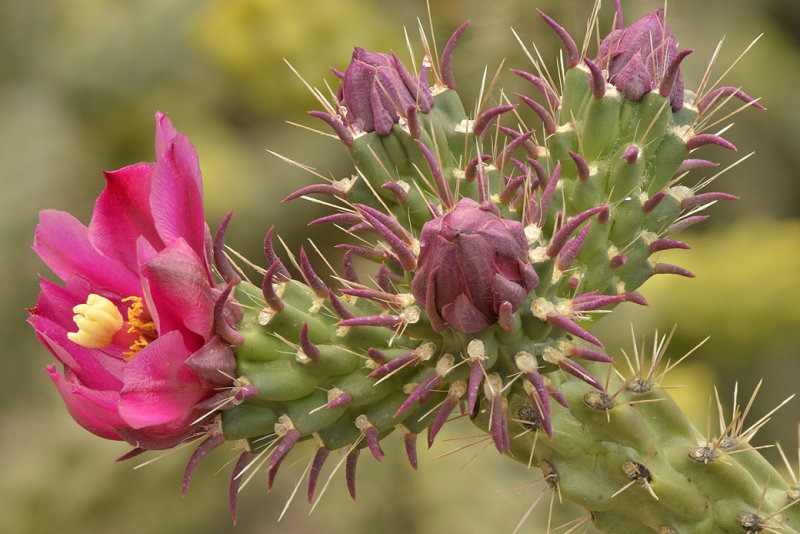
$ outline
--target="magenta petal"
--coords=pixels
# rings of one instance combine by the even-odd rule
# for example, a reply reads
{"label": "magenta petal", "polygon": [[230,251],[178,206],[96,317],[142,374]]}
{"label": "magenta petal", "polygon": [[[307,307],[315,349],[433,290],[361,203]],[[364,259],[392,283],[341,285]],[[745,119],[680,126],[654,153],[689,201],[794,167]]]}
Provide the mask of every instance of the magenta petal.
{"label": "magenta petal", "polygon": [[125,364],[120,354],[109,353],[109,349],[89,349],[76,344],[68,339],[66,330],[49,319],[38,315],[34,315],[27,320],[34,328],[38,338],[64,366],[74,371],[78,379],[89,388],[103,390],[119,390],[121,383],[122,370]]}
{"label": "magenta petal", "polygon": [[[144,264],[142,270],[146,284],[143,284],[151,313],[157,309],[157,317],[153,317],[161,334],[175,329],[188,330],[202,336],[203,341],[209,339],[213,336],[213,324],[214,302],[210,286],[201,260],[185,240],[179,238]],[[201,345],[189,347],[196,350]]]}
{"label": "magenta petal", "polygon": [[54,210],[44,210],[39,213],[39,223],[35,232],[33,249],[42,259],[61,279],[65,280],[72,275],[80,273],[94,286],[102,288],[112,288],[119,294],[140,295],[140,283],[134,270],[126,269],[123,265],[104,256],[98,252],[89,240],[87,228],[70,214]]}
{"label": "magenta petal", "polygon": [[151,426],[177,422],[192,423],[188,420],[195,404],[201,400],[207,392],[201,385],[199,379],[183,362],[190,355],[179,332],[173,331],[162,335],[133,357],[124,370],[124,384],[120,396],[119,412],[128,425],[135,429]]}
{"label": "magenta petal", "polygon": [[167,117],[161,114],[156,114],[156,154],[157,158],[152,177],[150,196],[150,204],[155,227],[164,244],[168,245],[180,238],[184,239],[203,261],[209,280],[212,280],[206,260],[205,237],[205,224],[203,212],[201,176],[196,152],[186,136],[175,131]]}
{"label": "magenta petal", "polygon": [[51,364],[45,368],[55,384],[65,403],[68,411],[77,423],[94,434],[107,439],[121,440],[121,438],[113,428],[124,424],[116,409],[119,395],[116,391],[95,391],[83,386],[74,374],[67,370],[65,376],[57,372],[55,364]]}
{"label": "magenta petal", "polygon": [[150,206],[150,186],[154,165],[150,163],[139,163],[111,172],[105,172],[106,187],[97,200],[89,227],[89,237],[92,244],[105,255],[118,260],[132,269],[136,266],[136,240],[142,235],[155,249],[162,249],[164,245],[154,226]]}

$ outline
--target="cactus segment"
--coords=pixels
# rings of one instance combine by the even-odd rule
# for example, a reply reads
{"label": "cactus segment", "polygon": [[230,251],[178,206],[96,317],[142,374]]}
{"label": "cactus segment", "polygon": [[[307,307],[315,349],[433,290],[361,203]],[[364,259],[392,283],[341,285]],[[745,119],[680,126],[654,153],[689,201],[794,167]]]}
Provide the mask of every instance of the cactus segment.
{"label": "cactus segment", "polygon": [[[703,95],[695,106],[684,100],[680,63],[690,51],[678,51],[661,9],[623,30],[621,6],[615,1],[616,26],[603,41],[595,61],[584,57],[565,28],[540,11],[567,51],[563,83],[515,69],[536,91],[516,96],[527,106],[503,103],[468,114],[455,87],[452,63],[455,44],[468,25],[459,27],[445,46],[438,72],[429,56],[415,77],[396,56],[356,48],[342,80],[335,107],[311,114],[327,123],[345,147],[357,171],[349,178],[302,186],[283,201],[321,194],[337,212],[309,223],[346,225],[342,277],[332,284],[316,273],[303,247],[292,261],[301,277],[293,280],[272,247],[272,228],[263,243],[268,269],[255,269],[264,280],[254,285],[223,253],[228,214],[213,241],[213,259],[227,286],[216,295],[214,342],[188,360],[191,370],[212,383],[216,370],[234,382],[213,407],[214,421],[186,468],[184,491],[199,460],[226,440],[236,440],[245,451],[235,465],[229,495],[233,518],[242,473],[265,462],[269,489],[277,481],[280,467],[299,442],[313,440],[316,448],[308,470],[308,501],[313,501],[321,471],[330,453],[342,454],[348,493],[356,499],[356,466],[363,448],[379,463],[385,455],[380,442],[397,430],[413,468],[417,469],[416,436],[426,428],[429,448],[453,414],[470,416],[500,453],[541,468],[550,489],[588,509],[596,526],[609,532],[757,532],[777,522],[789,533],[800,517],[796,510],[781,512],[789,487],[745,441],[713,446],[688,423],[651,374],[620,378],[601,341],[590,330],[594,317],[624,302],[647,305],[637,290],[653,275],[695,276],[682,267],[657,261],[661,250],[690,248],[672,235],[706,218],[694,210],[737,196],[682,186],[685,173],[716,164],[689,155],[709,144],[736,151],[731,143],[698,127],[698,120],[714,112],[721,99],[737,98],[758,109],[758,103],[740,90],[723,87]],[[539,132],[506,122],[523,108],[542,122]],[[215,349],[235,351],[236,370],[212,366]],[[244,319],[228,321],[230,296],[240,305]],[[357,269],[369,261],[372,272]]]}

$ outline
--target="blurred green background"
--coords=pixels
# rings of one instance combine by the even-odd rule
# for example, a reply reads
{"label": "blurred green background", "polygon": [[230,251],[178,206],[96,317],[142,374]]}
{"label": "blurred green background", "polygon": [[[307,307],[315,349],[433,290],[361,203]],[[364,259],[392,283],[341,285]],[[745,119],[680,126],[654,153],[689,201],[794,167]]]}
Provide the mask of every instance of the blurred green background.
{"label": "blurred green background", "polygon": [[[431,453],[423,454],[418,474],[408,468],[398,440],[388,439],[384,466],[364,457],[358,470],[359,503],[348,500],[341,473],[310,518],[301,494],[280,524],[277,518],[309,456],[294,455],[295,465],[285,464],[271,495],[262,473],[241,494],[239,526],[232,528],[227,509],[227,483],[235,452],[224,446],[201,464],[187,498],[180,498],[180,478],[190,451],[183,449],[138,470],[138,460],[113,464],[129,447],[96,438],[73,424],[43,368],[51,359],[24,321],[38,291],[36,273],[52,276],[29,248],[40,208],[68,210],[86,223],[103,182],[101,171],[153,158],[153,113],[163,110],[197,147],[204,176],[207,220],[214,228],[229,209],[236,209],[227,242],[249,257],[260,261],[261,240],[269,224],[295,248],[307,237],[329,247],[335,237],[320,228],[304,228],[304,222],[324,213],[308,203],[281,204],[279,200],[312,178],[268,153],[268,149],[303,162],[334,178],[348,176],[352,167],[338,142],[287,124],[286,120],[324,129],[303,112],[319,106],[282,60],[286,58],[314,86],[336,83],[327,66],[345,69],[354,44],[381,51],[393,49],[406,59],[403,24],[416,44],[416,18],[428,19],[424,1],[312,0],[69,0],[0,0],[0,217],[3,355],[0,359],[0,533],[178,533],[433,532],[511,532],[542,488],[514,489],[541,476],[487,450],[462,469],[473,449],[434,462],[433,458],[463,443],[439,441]],[[710,334],[711,340],[672,376],[676,382],[692,386],[678,394],[703,429],[713,383],[729,404],[734,381],[748,394],[762,376],[766,380],[751,422],[798,389],[800,333],[800,209],[798,180],[800,125],[800,5],[794,0],[670,0],[667,17],[681,47],[697,50],[683,64],[687,88],[695,88],[719,39],[726,36],[715,75],[719,75],[760,32],[766,34],[725,80],[761,98],[768,111],[741,113],[726,136],[741,149],[737,155],[710,146],[697,155],[728,164],[753,150],[758,154],[724,175],[712,189],[739,194],[743,200],[713,206],[711,221],[684,237],[695,249],[664,256],[663,260],[688,267],[698,278],[661,277],[644,286],[650,308],[623,307],[597,326],[613,357],[624,347],[630,353],[630,323],[639,336],[679,326],[669,354],[674,359]],[[501,80],[509,92],[525,88],[506,69],[530,67],[508,28],[512,25],[528,44],[534,39],[545,57],[555,57],[559,43],[534,12],[541,7],[580,39],[592,2],[556,0],[430,0],[439,50],[454,28],[467,18],[473,21],[454,54],[459,91],[469,107],[476,98],[484,65],[492,72],[506,59]],[[794,400],[755,440],[758,445],[780,439],[788,450],[796,447],[798,400]],[[656,1],[627,1],[628,23],[663,4]],[[544,532],[549,495],[521,532]],[[471,426],[454,424],[445,438],[472,434]],[[555,524],[580,516],[581,510],[561,511]],[[603,13],[604,29],[610,24],[610,4]]]}

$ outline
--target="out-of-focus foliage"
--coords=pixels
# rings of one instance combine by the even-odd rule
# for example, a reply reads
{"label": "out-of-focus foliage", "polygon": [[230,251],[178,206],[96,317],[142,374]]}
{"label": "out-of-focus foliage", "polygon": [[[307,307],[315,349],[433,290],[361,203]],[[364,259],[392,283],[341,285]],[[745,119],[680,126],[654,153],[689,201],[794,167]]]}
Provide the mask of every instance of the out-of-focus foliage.
{"label": "out-of-focus foliage", "polygon": [[[393,49],[405,59],[404,24],[418,55],[417,16],[428,26],[425,2],[226,0],[151,2],[115,0],[0,0],[0,210],[1,336],[4,342],[0,367],[0,530],[17,533],[148,532],[233,532],[227,513],[227,467],[214,474],[235,452],[221,449],[200,466],[188,497],[179,499],[180,477],[188,449],[136,471],[111,461],[129,449],[124,445],[99,440],[73,424],[42,368],[51,360],[25,323],[25,307],[35,305],[38,273],[46,270],[29,249],[39,209],[66,209],[87,222],[92,200],[103,187],[101,171],[152,158],[153,112],[163,110],[197,145],[205,181],[207,219],[213,224],[235,208],[227,242],[258,262],[260,241],[271,223],[294,250],[307,235],[324,246],[330,234],[302,226],[316,208],[306,203],[279,204],[279,200],[308,180],[305,173],[265,152],[267,148],[311,166],[324,175],[339,178],[352,171],[340,143],[285,124],[286,119],[324,130],[303,112],[319,106],[282,60],[286,57],[312,85],[337,84],[327,66],[345,67],[355,44],[377,50]],[[625,307],[600,324],[607,345],[630,347],[628,324],[634,321],[638,335],[678,324],[674,356],[711,334],[712,338],[674,380],[690,385],[688,404],[705,410],[714,377],[726,399],[737,376],[749,388],[762,376],[768,385],[762,406],[771,407],[796,388],[799,312],[793,301],[798,289],[798,223],[750,221],[750,216],[797,217],[800,122],[800,63],[797,1],[670,0],[668,18],[681,46],[698,50],[682,64],[688,87],[695,87],[719,39],[727,34],[714,75],[719,75],[762,30],[766,34],[724,81],[761,97],[769,112],[745,111],[727,135],[745,153],[756,149],[757,155],[720,178],[742,201],[713,206],[715,228],[688,239],[694,250],[678,252],[678,261],[699,275],[694,281],[665,277],[644,287],[651,309],[625,315]],[[540,477],[488,451],[458,471],[484,443],[435,462],[432,458],[466,442],[439,442],[414,473],[405,463],[400,445],[388,449],[383,465],[364,460],[359,467],[359,502],[351,505],[340,473],[310,519],[301,494],[280,525],[275,521],[305,465],[285,466],[271,495],[261,474],[242,492],[238,532],[372,532],[378,524],[384,532],[511,531],[542,488],[505,492]],[[451,30],[467,18],[473,21],[455,53],[456,80],[468,103],[476,98],[485,65],[490,79],[505,57],[499,84],[507,93],[526,88],[507,68],[531,69],[508,27],[512,25],[525,43],[535,40],[545,59],[557,54],[558,42],[534,11],[537,7],[549,13],[580,39],[592,3],[549,0],[430,0],[439,52]],[[626,2],[625,11],[631,21],[664,4],[660,0]],[[772,426],[795,430],[795,417],[785,417]],[[451,437],[474,433],[467,424]],[[602,20],[610,25],[610,4]]]}
{"label": "out-of-focus foliage", "polygon": [[[389,16],[374,3],[366,0],[357,0],[343,3],[318,0],[291,2],[280,0],[213,0],[198,12],[192,27],[192,39],[205,54],[233,76],[233,81],[247,94],[249,106],[267,112],[278,113],[290,107],[302,108],[309,105],[309,93],[303,90],[296,77],[287,66],[284,59],[306,76],[313,76],[312,81],[318,83],[319,75],[326,72],[336,51],[341,57],[333,66],[346,67],[353,44],[367,38],[375,39],[374,48],[398,48],[398,36],[388,32],[375,34],[374,27],[391,27]],[[326,98],[330,95],[323,88]]]}

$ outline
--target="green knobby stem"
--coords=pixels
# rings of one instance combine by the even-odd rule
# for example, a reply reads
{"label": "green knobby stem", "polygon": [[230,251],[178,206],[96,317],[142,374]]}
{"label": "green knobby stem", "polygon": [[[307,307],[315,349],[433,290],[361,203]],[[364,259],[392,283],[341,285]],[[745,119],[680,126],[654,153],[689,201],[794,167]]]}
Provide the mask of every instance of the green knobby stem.
{"label": "green knobby stem", "polygon": [[[552,372],[550,377],[567,399],[570,410],[554,403],[552,409],[553,439],[531,428],[537,423],[525,423],[520,407],[531,405],[527,397],[512,393],[508,398],[509,434],[513,436],[508,456],[525,465],[531,463],[542,468],[545,479],[559,496],[587,508],[597,529],[610,534],[628,534],[659,533],[694,534],[758,532],[769,529],[782,532],[800,533],[800,507],[791,506],[796,495],[778,472],[746,442],[708,438],[692,426],[666,391],[654,385],[647,392],[635,393],[613,373],[609,374],[608,398],[579,379]],[[489,430],[489,413],[485,408],[474,422],[484,430]],[[586,365],[597,376],[604,376],[606,364]]]}

